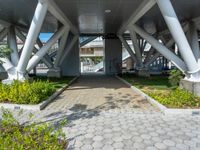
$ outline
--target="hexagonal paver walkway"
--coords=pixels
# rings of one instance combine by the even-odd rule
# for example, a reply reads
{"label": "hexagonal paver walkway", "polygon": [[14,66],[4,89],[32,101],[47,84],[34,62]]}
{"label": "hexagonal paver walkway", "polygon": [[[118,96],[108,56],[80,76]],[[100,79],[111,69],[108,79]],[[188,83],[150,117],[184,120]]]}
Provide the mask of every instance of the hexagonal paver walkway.
{"label": "hexagonal paver walkway", "polygon": [[[69,150],[155,150],[159,149],[176,150],[200,150],[200,116],[166,116],[160,113],[156,108],[152,106],[144,99],[139,95],[134,92],[120,81],[114,77],[98,76],[83,76],[61,95],[43,111],[39,112],[32,112],[34,115],[36,120],[41,121],[51,121],[56,122],[67,117],[68,121],[68,125],[63,128],[69,140]],[[19,119],[21,122],[26,121],[29,113],[29,111],[24,111],[23,115]]]}

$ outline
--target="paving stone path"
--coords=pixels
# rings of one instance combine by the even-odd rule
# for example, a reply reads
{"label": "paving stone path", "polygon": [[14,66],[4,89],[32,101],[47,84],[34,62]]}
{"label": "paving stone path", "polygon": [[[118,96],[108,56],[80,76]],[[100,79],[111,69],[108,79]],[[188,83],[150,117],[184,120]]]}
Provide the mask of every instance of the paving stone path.
{"label": "paving stone path", "polygon": [[[159,150],[163,149],[172,150],[200,150],[200,116],[166,116],[159,112],[156,108],[152,106],[144,99],[134,92],[120,81],[114,77],[96,76],[83,76],[61,95],[43,111],[37,112],[32,112],[36,120],[45,122],[48,121],[58,122],[59,120],[67,118],[68,120],[68,125],[63,128],[68,138],[69,142],[68,150]],[[23,114],[19,119],[22,122],[27,120],[27,117],[30,112],[25,110]],[[17,117],[17,111],[14,111],[14,112]]]}

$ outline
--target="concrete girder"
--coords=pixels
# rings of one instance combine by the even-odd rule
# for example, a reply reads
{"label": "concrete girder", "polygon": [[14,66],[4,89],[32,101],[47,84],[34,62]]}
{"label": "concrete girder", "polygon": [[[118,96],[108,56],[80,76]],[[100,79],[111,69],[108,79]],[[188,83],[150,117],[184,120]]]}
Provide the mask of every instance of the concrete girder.
{"label": "concrete girder", "polygon": [[[53,67],[53,63],[51,62],[52,61],[47,58],[49,57],[46,57],[46,55],[42,58],[42,62],[49,68],[52,68]],[[18,29],[16,29],[17,36],[24,42],[25,42],[26,38],[24,34]],[[38,50],[34,45],[33,53],[34,52],[35,54]]]}
{"label": "concrete girder", "polygon": [[[169,29],[171,34],[179,48],[179,51],[187,67],[187,72],[192,75],[196,73],[199,74],[200,70],[200,68],[195,58],[191,48],[188,42],[183,30],[172,5],[170,0],[156,0],[157,3],[165,20],[167,25]],[[191,80],[198,80],[196,79],[194,78],[197,78],[192,76]],[[200,77],[197,77],[199,81],[200,79]]]}
{"label": "concrete girder", "polygon": [[[144,65],[145,64],[148,62],[149,62],[152,56],[155,51],[156,50],[152,47],[151,47],[144,61]],[[146,66],[147,65],[145,65],[145,66]]]}
{"label": "concrete girder", "polygon": [[137,61],[137,65],[140,69],[141,68],[143,67],[142,56],[139,45],[136,33],[135,32],[131,27],[129,27],[130,35],[133,45],[136,57]]}
{"label": "concrete girder", "polygon": [[171,60],[173,64],[183,72],[186,73],[187,69],[187,68],[183,60],[182,60],[178,57],[172,52],[162,44],[156,40],[153,36],[150,35],[141,28],[139,26],[135,25],[133,25],[133,30],[137,33],[152,45],[152,47],[153,47],[165,57],[170,60]]}
{"label": "concrete girder", "polygon": [[44,1],[43,2],[48,4],[48,9],[51,14],[58,20],[67,28],[71,28],[69,29],[71,30],[73,34],[77,35],[78,34],[78,30],[76,29],[74,25],[72,25],[72,24],[66,16],[60,9],[54,1],[55,0],[42,0],[40,1]]}
{"label": "concrete girder", "polygon": [[65,27],[61,27],[49,40],[35,55],[31,58],[28,64],[27,69],[28,72],[32,70],[39,62],[51,47],[62,35],[63,33],[66,29]]}
{"label": "concrete girder", "polygon": [[118,36],[121,41],[128,52],[133,60],[137,63],[137,60],[135,55],[133,51],[127,42],[122,36]]}
{"label": "concrete girder", "polygon": [[60,61],[59,66],[62,65],[62,64],[64,60],[71,50],[78,39],[78,36],[76,35],[75,34],[72,40],[69,45],[67,45],[64,53]]}
{"label": "concrete girder", "polygon": [[[187,22],[185,22],[180,25],[183,27],[183,31],[186,33],[187,32],[189,27],[189,23]],[[166,30],[159,32],[159,34],[158,35],[162,37],[162,36],[171,34],[169,29],[166,29]]]}
{"label": "concrete girder", "polygon": [[[48,68],[52,68],[54,65],[50,56],[46,53],[42,59],[42,60]],[[39,38],[39,36],[36,42],[40,49],[41,48],[43,47],[43,44]],[[37,51],[35,53],[39,50],[37,49],[36,48]]]}
{"label": "concrete girder", "polygon": [[68,28],[63,32],[65,32],[61,38],[60,41],[59,46],[59,50],[57,50],[56,58],[55,59],[54,68],[58,68],[59,67],[59,63],[63,54],[64,49],[66,45],[69,33],[69,28]]}
{"label": "concrete girder", "polygon": [[8,32],[8,30],[9,29],[5,28],[1,30],[0,33],[0,41],[2,41],[6,36]]}
{"label": "concrete girder", "polygon": [[91,42],[97,38],[97,36],[93,36],[95,37],[91,37],[84,41],[80,43],[80,47],[82,47]]}
{"label": "concrete girder", "polygon": [[30,57],[31,57],[34,46],[40,31],[44,20],[46,15],[48,6],[47,4],[40,1],[38,1],[38,2],[33,19],[30,26],[24,46],[19,62],[17,66],[17,72],[20,73],[21,77],[19,79],[17,76],[17,79],[22,80],[26,79],[24,77],[26,70]]}
{"label": "concrete girder", "polygon": [[57,50],[55,51],[50,54],[49,55],[50,58],[55,57],[57,53]]}
{"label": "concrete girder", "polygon": [[141,52],[143,53],[146,47],[147,43],[148,42],[143,39],[142,40],[143,42],[141,46]]}
{"label": "concrete girder", "polygon": [[118,32],[118,33],[116,34],[121,35],[124,33],[128,26],[129,26],[136,23],[143,15],[144,17],[144,13],[145,15],[156,3],[156,1],[154,0],[143,0],[141,4],[140,5],[131,16],[128,21],[124,24],[122,26]]}
{"label": "concrete girder", "polygon": [[[148,60],[144,65],[146,67],[147,67],[157,59],[161,54],[158,52],[155,54],[154,55],[150,60],[149,58],[149,62]],[[174,44],[174,40],[172,39],[168,41],[165,45],[168,49],[169,48]]]}
{"label": "concrete girder", "polygon": [[14,66],[11,61],[7,58],[0,58],[1,61],[3,62],[2,65],[7,72],[10,70],[15,70],[13,69],[14,67]]}
{"label": "concrete girder", "polygon": [[18,50],[16,37],[15,28],[14,26],[10,26],[8,32],[7,38],[7,42],[9,47],[12,51],[11,54],[11,60],[12,64],[16,67],[19,61],[19,55]]}
{"label": "concrete girder", "polygon": [[[2,62],[1,66],[6,70],[4,71],[11,71],[11,69],[13,73],[14,67],[14,66],[10,60],[6,57],[4,58],[0,58],[0,62],[1,60]],[[5,28],[1,31],[0,36],[0,41],[4,39],[6,36],[8,32],[9,31]]]}
{"label": "concrete girder", "polygon": [[157,51],[155,55],[154,53],[154,55],[148,62],[144,64],[145,68],[149,68],[147,67],[152,63],[160,56],[162,55],[158,52]]}
{"label": "concrete girder", "polygon": [[199,43],[198,39],[199,41],[197,30],[197,28],[195,24],[196,23],[190,22],[189,25],[188,35],[187,33],[188,37],[188,40],[192,49],[194,55],[196,59],[196,60],[200,66],[200,47]]}

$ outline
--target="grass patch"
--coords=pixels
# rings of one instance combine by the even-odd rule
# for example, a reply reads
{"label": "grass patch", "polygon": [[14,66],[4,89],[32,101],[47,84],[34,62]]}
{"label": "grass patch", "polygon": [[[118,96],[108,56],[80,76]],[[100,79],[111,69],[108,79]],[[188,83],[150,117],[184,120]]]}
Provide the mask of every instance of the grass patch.
{"label": "grass patch", "polygon": [[0,122],[0,149],[5,150],[3,149],[12,150],[32,150],[30,149],[37,150],[63,150],[67,148],[67,141],[64,133],[63,133],[61,128],[66,124],[66,121],[64,121],[60,122],[56,129],[53,125],[45,123],[39,125],[35,123],[29,124],[20,124],[13,116],[8,110],[3,110],[2,120]]}
{"label": "grass patch", "polygon": [[45,100],[50,96],[58,89],[68,84],[72,77],[67,77],[59,79],[55,78],[49,78],[49,79],[45,77],[35,77],[34,79],[31,83],[27,81],[23,82],[15,81],[10,85],[0,84],[0,102],[6,103],[23,104],[38,104]]}
{"label": "grass patch", "polygon": [[200,106],[200,97],[198,97],[187,91],[179,88],[180,87],[174,86],[173,85],[173,88],[169,82],[168,76],[158,76],[144,77],[140,77],[133,75],[127,74],[122,76],[124,79],[134,86],[138,88],[162,104],[169,108],[199,108]]}
{"label": "grass patch", "polygon": [[61,88],[69,83],[74,77],[70,77],[69,75],[69,77],[55,78],[51,78],[40,76],[39,77],[35,77],[33,78],[36,82],[38,80],[45,81],[43,82],[49,81],[49,84],[53,86],[55,86],[53,87],[57,89]]}

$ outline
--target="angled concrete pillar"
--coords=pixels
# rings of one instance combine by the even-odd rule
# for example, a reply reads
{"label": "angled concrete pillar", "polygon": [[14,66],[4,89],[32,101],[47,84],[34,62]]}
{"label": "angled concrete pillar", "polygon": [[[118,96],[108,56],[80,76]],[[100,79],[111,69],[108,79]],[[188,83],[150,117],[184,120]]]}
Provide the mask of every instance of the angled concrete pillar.
{"label": "angled concrete pillar", "polygon": [[51,47],[61,36],[65,30],[65,28],[63,27],[61,27],[49,40],[35,55],[31,58],[28,64],[27,69],[28,72],[32,70],[39,62]]}
{"label": "angled concrete pillar", "polygon": [[140,69],[141,68],[143,67],[142,56],[139,46],[139,45],[138,41],[137,36],[134,30],[132,30],[132,27],[129,27],[130,36],[132,41],[135,53],[137,61],[137,65]]}
{"label": "angled concrete pillar", "polygon": [[188,40],[192,49],[194,55],[196,59],[196,60],[200,66],[200,47],[199,43],[198,39],[199,41],[197,28],[195,24],[196,23],[190,22],[189,25],[188,36]]}
{"label": "angled concrete pillar", "polygon": [[65,30],[63,35],[60,40],[59,46],[59,50],[57,52],[54,65],[54,68],[58,68],[59,66],[60,61],[63,54],[64,49],[66,45],[68,36],[69,34],[69,28],[65,28],[67,29]]}
{"label": "angled concrete pillar", "polygon": [[144,65],[146,63],[150,60],[152,56],[155,51],[156,50],[152,47],[151,47],[147,54],[147,55],[144,61]]}
{"label": "angled concrete pillar", "polygon": [[[188,42],[181,25],[177,17],[173,7],[170,0],[156,0],[159,7],[163,16],[170,31],[175,41],[179,48],[179,50],[184,61],[187,66],[188,70],[188,74],[189,73],[194,77],[191,77],[191,80],[195,80],[199,79],[200,81],[200,76],[198,75],[200,70],[200,68],[198,65],[194,56],[191,48]],[[194,73],[198,73],[196,74]]]}
{"label": "angled concrete pillar", "polygon": [[4,39],[8,32],[8,30],[9,29],[5,28],[1,30],[0,33],[0,41],[2,41]]}
{"label": "angled concrete pillar", "polygon": [[[46,55],[42,58],[42,62],[49,68],[52,68],[53,67],[53,63],[52,63],[50,58]],[[24,34],[18,29],[16,29],[16,31],[18,38],[20,38],[24,43],[26,40],[26,38]],[[33,52],[36,53],[37,53],[38,49],[34,46]],[[44,45],[41,43],[39,44],[38,44],[40,48]]]}
{"label": "angled concrete pillar", "polygon": [[133,51],[127,42],[122,36],[118,36],[124,46],[130,55],[131,57],[134,61],[135,63],[137,61],[136,57]]}
{"label": "angled concrete pillar", "polygon": [[90,37],[86,40],[80,43],[80,47],[82,47],[91,42],[97,38],[97,36],[92,36],[94,37]]}
{"label": "angled concrete pillar", "polygon": [[19,57],[17,43],[16,39],[15,28],[14,26],[10,26],[9,29],[7,39],[8,45],[11,50],[12,50],[11,55],[11,61],[15,67],[16,67],[19,61]]}
{"label": "angled concrete pillar", "polygon": [[[155,61],[161,54],[158,52],[155,54],[154,55],[152,58],[145,62],[145,67],[149,66],[149,65]],[[168,41],[165,45],[168,49],[169,48],[174,44],[174,40],[172,39]]]}
{"label": "angled concrete pillar", "polygon": [[[197,47],[197,43],[192,43],[191,46],[189,44],[184,33],[180,23],[177,17],[170,0],[156,0],[159,7],[164,18],[173,37],[177,45],[178,45],[179,51],[187,67],[187,74],[185,78],[185,79],[182,80],[180,84],[181,87],[194,93],[199,95],[200,83],[200,66],[199,66],[197,58],[199,54],[195,54],[198,52],[196,45]],[[192,40],[193,42],[196,40],[195,33],[194,34],[193,32]],[[192,46],[194,49],[192,50],[191,48]],[[194,28],[193,31],[194,32]]]}
{"label": "angled concrete pillar", "polygon": [[145,68],[149,68],[147,67],[156,60],[161,54],[158,52],[155,54],[154,55],[149,61],[144,64]]}
{"label": "angled concrete pillar", "polygon": [[8,72],[10,70],[14,70],[14,66],[11,61],[7,58],[0,58],[1,61],[3,62],[2,65],[6,72],[7,71]]}
{"label": "angled concrete pillar", "polygon": [[152,45],[152,47],[153,47],[160,53],[165,57],[173,62],[175,66],[181,70],[182,72],[186,72],[187,70],[187,68],[184,62],[172,52],[166,47],[155,39],[155,38],[150,35],[145,31],[143,29],[136,25],[133,25],[133,28],[136,33],[137,33]]}
{"label": "angled concrete pillar", "polygon": [[[21,80],[23,80],[25,75],[27,66],[30,58],[32,54],[32,52],[34,48],[35,43],[39,34],[42,25],[47,12],[48,5],[47,4],[42,2],[39,0],[31,23],[30,28],[27,35],[26,42],[25,42],[23,50],[17,67],[17,74],[21,76]],[[20,78],[19,79],[20,81]]]}
{"label": "angled concrete pillar", "polygon": [[62,76],[61,71],[60,64],[59,66],[62,57],[64,54],[64,50],[66,46],[67,41],[70,29],[69,31],[69,28],[65,28],[67,29],[65,30],[63,36],[60,38],[59,43],[59,48],[56,52],[55,57],[56,55],[55,60],[53,67],[54,68],[49,69],[47,73],[47,76],[50,77],[55,77],[60,78]]}
{"label": "angled concrete pillar", "polygon": [[[15,72],[15,68],[11,61],[6,57],[4,58],[0,58],[0,61],[2,61],[1,68],[2,66],[4,71],[5,70],[7,72],[9,72],[8,77],[7,75],[2,77],[2,79],[3,79],[7,79],[3,77],[13,78],[12,77]],[[5,28],[1,31],[0,36],[0,41],[4,39],[6,36],[8,32],[9,31]],[[4,80],[2,81],[4,84]]]}
{"label": "angled concrete pillar", "polygon": [[[46,64],[45,65],[49,68],[52,68],[54,65],[51,58],[48,54],[47,52],[42,59],[42,62]],[[41,48],[44,46],[42,42],[38,36],[38,38],[36,42],[40,49]],[[39,49],[34,48],[34,52],[35,54],[38,50]]]}

